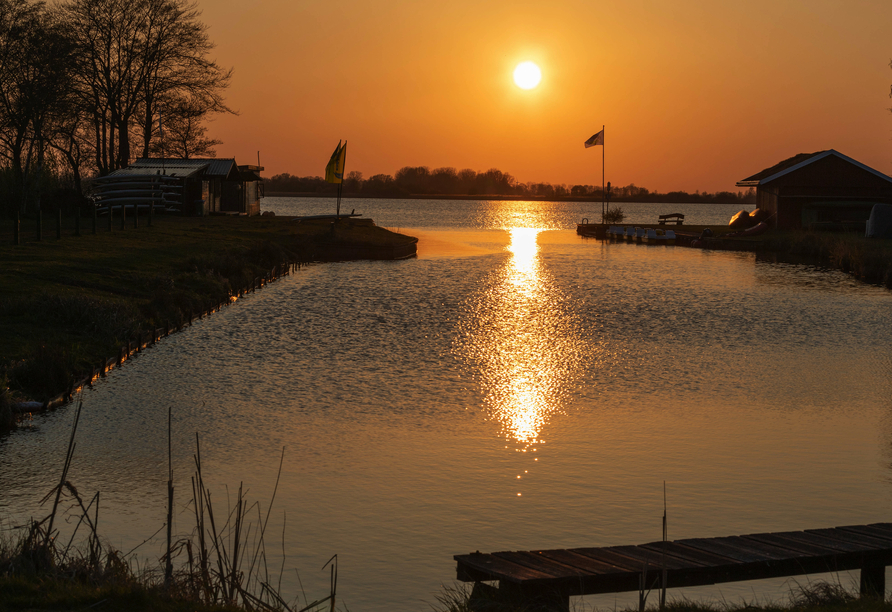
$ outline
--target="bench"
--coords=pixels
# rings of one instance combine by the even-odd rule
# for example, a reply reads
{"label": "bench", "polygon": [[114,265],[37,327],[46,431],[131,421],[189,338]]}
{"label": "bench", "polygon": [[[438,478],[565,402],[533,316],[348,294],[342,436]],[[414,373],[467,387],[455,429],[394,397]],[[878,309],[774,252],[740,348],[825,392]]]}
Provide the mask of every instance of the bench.
{"label": "bench", "polygon": [[671,213],[671,214],[658,215],[658,225],[664,225],[672,223],[679,225],[683,224],[685,215],[680,213]]}
{"label": "bench", "polygon": [[[698,586],[730,582],[854,570],[861,570],[860,591],[863,596],[882,597],[885,591],[885,567],[892,564],[892,522],[867,525],[713,538],[695,538],[672,541],[659,541],[643,545],[505,552],[456,555],[457,580],[476,583],[471,599],[485,592],[537,602],[555,610],[568,611],[571,596]],[[483,581],[499,581],[498,589],[485,585]]]}

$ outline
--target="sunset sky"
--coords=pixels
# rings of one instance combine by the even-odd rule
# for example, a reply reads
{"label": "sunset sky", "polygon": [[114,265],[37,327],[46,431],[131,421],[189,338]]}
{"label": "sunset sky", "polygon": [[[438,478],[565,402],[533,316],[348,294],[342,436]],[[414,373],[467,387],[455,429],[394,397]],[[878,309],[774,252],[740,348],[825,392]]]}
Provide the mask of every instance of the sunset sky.
{"label": "sunset sky", "polygon": [[[199,0],[219,64],[235,69],[227,100],[241,115],[219,117],[210,124],[211,135],[224,141],[216,154],[255,164],[259,150],[266,177],[281,173],[319,176],[339,139],[348,139],[347,171],[394,174],[403,165],[503,170],[523,182],[601,184],[601,147],[585,149],[582,143],[606,124],[606,178],[615,185],[634,184],[656,190],[736,190],[735,182],[796,153],[832,148],[892,175],[892,68],[892,3],[888,0],[752,0],[743,3],[708,0],[626,0],[622,2],[498,0],[453,0],[436,4],[405,0],[256,0]],[[511,80],[515,66],[533,60],[542,70],[540,86],[523,91]]]}

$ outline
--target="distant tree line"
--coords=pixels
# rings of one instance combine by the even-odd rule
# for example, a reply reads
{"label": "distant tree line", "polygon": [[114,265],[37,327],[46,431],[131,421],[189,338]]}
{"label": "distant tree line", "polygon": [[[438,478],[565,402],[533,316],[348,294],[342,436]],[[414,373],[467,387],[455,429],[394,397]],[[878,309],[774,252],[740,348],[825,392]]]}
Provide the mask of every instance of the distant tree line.
{"label": "distant tree line", "polygon": [[189,0],[65,0],[51,5],[38,0],[0,0],[0,208],[8,212],[37,210],[62,189],[80,195],[84,177],[107,174],[128,165],[135,157],[165,154],[172,157],[212,156],[218,142],[207,137],[204,122],[211,114],[231,112],[222,97],[232,74],[207,57],[214,47],[195,3]]}
{"label": "distant tree line", "polygon": [[[602,186],[556,184],[537,182],[520,183],[510,174],[494,169],[479,173],[470,169],[457,170],[450,167],[431,170],[425,166],[400,168],[395,175],[377,174],[365,180],[361,172],[349,172],[343,184],[343,194],[356,197],[380,197],[403,198],[423,196],[480,197],[510,197],[540,199],[573,199],[602,200]],[[750,204],[755,202],[755,190],[733,192],[725,191],[711,193],[698,191],[692,194],[682,191],[661,193],[631,184],[624,187],[613,187],[610,191],[610,201],[661,202],[696,202]],[[264,180],[266,193],[296,193],[310,195],[332,195],[338,188],[317,175],[301,177],[283,173]]]}

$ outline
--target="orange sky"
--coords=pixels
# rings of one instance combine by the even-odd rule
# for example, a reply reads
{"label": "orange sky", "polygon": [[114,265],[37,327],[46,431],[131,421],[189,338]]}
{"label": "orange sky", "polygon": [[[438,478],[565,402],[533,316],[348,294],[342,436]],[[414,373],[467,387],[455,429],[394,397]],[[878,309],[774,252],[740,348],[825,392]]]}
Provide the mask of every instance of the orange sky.
{"label": "orange sky", "polygon": [[[339,138],[348,139],[347,171],[392,174],[405,165],[448,166],[483,171],[494,166],[522,181],[601,184],[601,147],[584,149],[583,142],[606,123],[607,180],[616,185],[635,184],[657,190],[736,190],[735,182],[793,154],[832,148],[892,175],[892,116],[890,112],[892,0],[625,0],[618,2],[515,0],[428,2],[404,0],[237,0],[201,0],[200,5],[221,65],[234,68],[234,80],[226,99],[241,115],[216,118],[210,125],[211,136],[224,140],[217,155],[255,164],[259,149],[266,176],[281,173],[320,175]],[[538,63],[544,76],[538,88],[526,92],[513,85],[512,70],[524,59]]]}

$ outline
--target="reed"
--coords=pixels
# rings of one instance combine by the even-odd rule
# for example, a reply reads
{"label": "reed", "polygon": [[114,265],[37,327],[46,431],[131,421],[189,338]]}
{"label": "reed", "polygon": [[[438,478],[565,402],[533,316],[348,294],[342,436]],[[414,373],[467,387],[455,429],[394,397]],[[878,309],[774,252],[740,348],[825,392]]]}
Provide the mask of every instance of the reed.
{"label": "reed", "polygon": [[[139,566],[139,558],[103,544],[99,536],[99,492],[87,500],[68,478],[77,445],[76,436],[83,401],[77,402],[72,429],[58,483],[48,492],[40,505],[51,502],[49,513],[41,520],[31,520],[16,538],[0,538],[0,611],[54,607],[62,601],[66,609],[85,609],[102,604],[103,610],[186,610],[296,612],[335,610],[337,583],[337,555],[323,567],[331,572],[330,594],[313,602],[287,601],[281,594],[282,565],[277,576],[269,570],[265,538],[284,460],[284,448],[280,462],[275,487],[264,518],[259,502],[249,502],[243,483],[239,485],[234,505],[218,513],[202,469],[200,441],[196,433],[191,502],[196,524],[190,535],[168,543],[167,551],[156,564]],[[64,544],[57,526],[64,514],[66,523],[75,525]],[[173,508],[173,469],[169,466],[168,501]],[[157,531],[169,526],[173,514],[169,514],[167,524]]]}
{"label": "reed", "polygon": [[12,406],[12,401],[9,393],[7,379],[5,375],[0,374],[0,431],[13,428],[16,422],[16,415],[13,411]]}

